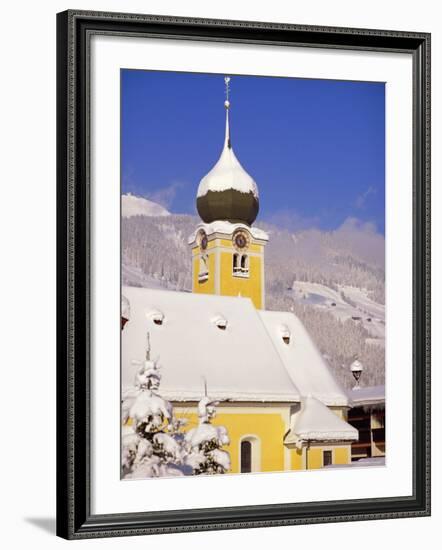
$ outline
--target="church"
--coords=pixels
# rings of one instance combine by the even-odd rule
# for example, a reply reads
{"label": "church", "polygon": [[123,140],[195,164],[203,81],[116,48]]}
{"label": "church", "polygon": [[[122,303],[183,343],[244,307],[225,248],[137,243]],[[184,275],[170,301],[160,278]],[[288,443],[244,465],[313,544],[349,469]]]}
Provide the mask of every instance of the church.
{"label": "church", "polygon": [[258,185],[242,166],[233,151],[230,130],[230,103],[228,95],[225,104],[225,135],[221,155],[211,170],[201,181],[197,190],[196,205],[201,221],[189,239],[189,261],[192,267],[192,293],[123,286],[122,327],[122,389],[132,386],[138,362],[145,356],[147,334],[153,359],[157,357],[162,368],[161,395],[172,402],[177,416],[187,420],[188,430],[197,424],[197,404],[205,392],[219,403],[213,424],[226,426],[231,444],[226,448],[231,458],[231,473],[263,472],[312,469],[351,462],[351,446],[358,438],[358,431],[347,422],[350,401],[345,391],[339,384],[300,320],[292,313],[265,310],[265,248],[270,236],[254,225],[259,209]]}

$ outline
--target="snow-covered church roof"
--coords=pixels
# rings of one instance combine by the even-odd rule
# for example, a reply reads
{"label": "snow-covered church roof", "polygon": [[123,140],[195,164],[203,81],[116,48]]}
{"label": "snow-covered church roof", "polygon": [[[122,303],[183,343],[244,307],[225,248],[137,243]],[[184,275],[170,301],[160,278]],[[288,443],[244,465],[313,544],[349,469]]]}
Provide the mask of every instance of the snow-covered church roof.
{"label": "snow-covered church roof", "polygon": [[147,332],[149,335],[152,359],[158,357],[162,368],[161,394],[169,400],[194,401],[201,398],[206,380],[210,396],[214,398],[241,401],[299,402],[302,396],[311,394],[327,405],[344,406],[348,405],[348,397],[333,377],[327,365],[300,321],[293,313],[256,310],[249,298],[231,297],[157,290],[143,288],[123,287],[123,295],[130,301],[131,317],[122,334],[122,380],[124,388],[132,385],[137,366],[133,361],[142,361],[145,357]]}
{"label": "snow-covered church roof", "polygon": [[130,301],[131,319],[125,326],[122,336],[122,388],[132,386],[137,367],[133,361],[141,361],[145,358],[147,332],[149,336],[152,360],[158,358],[162,369],[161,394],[167,399],[178,401],[197,401],[203,396],[206,382],[211,398],[241,401],[262,401],[285,402],[299,401],[299,393],[288,374],[252,302],[247,298],[228,297],[128,287],[123,287],[123,295]]}

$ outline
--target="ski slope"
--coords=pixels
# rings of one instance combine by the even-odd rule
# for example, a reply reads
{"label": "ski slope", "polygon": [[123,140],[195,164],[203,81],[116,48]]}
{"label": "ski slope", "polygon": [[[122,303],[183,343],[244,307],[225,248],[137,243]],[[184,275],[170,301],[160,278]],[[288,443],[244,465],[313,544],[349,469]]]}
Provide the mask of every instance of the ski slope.
{"label": "ski slope", "polygon": [[323,284],[300,281],[295,281],[290,292],[295,300],[301,303],[328,311],[342,321],[349,319],[362,324],[372,337],[366,340],[371,343],[384,345],[385,337],[385,306],[373,301],[368,295],[366,290],[348,286],[340,286],[338,291],[331,288]]}

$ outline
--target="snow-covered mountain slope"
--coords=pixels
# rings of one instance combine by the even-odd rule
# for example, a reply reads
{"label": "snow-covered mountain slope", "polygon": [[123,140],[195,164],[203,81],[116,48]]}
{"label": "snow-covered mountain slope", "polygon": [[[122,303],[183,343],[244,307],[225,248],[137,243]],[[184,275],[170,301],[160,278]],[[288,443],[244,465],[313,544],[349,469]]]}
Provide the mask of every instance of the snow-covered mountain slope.
{"label": "snow-covered mountain slope", "polygon": [[121,196],[122,206],[122,218],[129,218],[133,216],[169,216],[170,214],[164,207],[150,200],[127,193]]}
{"label": "snow-covered mountain slope", "polygon": [[125,285],[135,287],[140,287],[161,290],[168,290],[179,291],[183,290],[183,285],[178,282],[174,282],[166,279],[165,277],[148,275],[144,273],[141,268],[124,264],[122,266],[122,278]]}
{"label": "snow-covered mountain slope", "polygon": [[375,319],[378,318],[385,321],[385,305],[376,302],[370,298],[366,289],[362,289],[355,287],[345,285],[340,288],[346,299],[351,305],[353,303],[360,311]]}
{"label": "snow-covered mountain slope", "polygon": [[342,321],[350,319],[361,324],[371,336],[372,344],[376,338],[379,344],[383,345],[385,336],[385,306],[374,301],[370,298],[367,289],[363,289],[346,285],[338,285],[338,290],[329,287],[318,283],[313,283],[301,281],[294,281],[291,294],[296,301],[327,311],[334,315],[338,319]]}

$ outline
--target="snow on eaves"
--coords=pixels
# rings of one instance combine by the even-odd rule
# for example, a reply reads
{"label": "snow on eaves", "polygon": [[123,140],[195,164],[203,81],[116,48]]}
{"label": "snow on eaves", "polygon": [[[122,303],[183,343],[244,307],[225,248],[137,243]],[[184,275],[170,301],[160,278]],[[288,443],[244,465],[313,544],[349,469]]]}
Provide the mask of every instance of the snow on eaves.
{"label": "snow on eaves", "polygon": [[358,431],[349,424],[340,418],[332,411],[320,401],[312,396],[308,396],[302,399],[300,411],[293,416],[291,429],[285,441],[288,443],[299,441],[351,441],[358,440]]}
{"label": "snow on eaves", "polygon": [[222,235],[227,235],[231,236],[236,230],[241,229],[248,231],[256,240],[268,241],[269,237],[266,232],[256,227],[251,227],[242,223],[234,223],[223,220],[218,220],[211,223],[202,223],[198,224],[196,231],[189,236],[188,244],[194,244],[198,231],[203,230],[209,236],[218,233]]}

